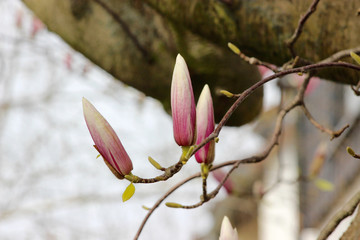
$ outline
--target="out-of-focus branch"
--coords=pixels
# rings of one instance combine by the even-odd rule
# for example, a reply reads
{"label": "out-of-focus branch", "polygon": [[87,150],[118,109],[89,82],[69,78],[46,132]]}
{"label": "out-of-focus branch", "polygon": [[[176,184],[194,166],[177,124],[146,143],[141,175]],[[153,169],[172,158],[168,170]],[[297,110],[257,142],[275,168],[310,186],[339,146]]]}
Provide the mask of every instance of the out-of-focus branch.
{"label": "out-of-focus branch", "polygon": [[304,26],[307,20],[316,10],[317,4],[318,4],[320,0],[314,0],[310,6],[307,11],[300,19],[298,23],[298,25],[294,33],[291,37],[291,38],[286,41],[287,46],[289,49],[291,53],[294,58],[296,57],[296,53],[294,49],[294,45],[301,34]]}
{"label": "out-of-focus branch", "polygon": [[353,214],[353,213],[360,202],[360,192],[357,192],[351,199],[351,200],[346,203],[340,211],[335,214],[332,218],[322,230],[319,235],[317,239],[318,240],[323,240],[327,239],[330,234],[333,233],[336,228],[340,223],[343,220],[347,217]]}
{"label": "out-of-focus branch", "polygon": [[335,62],[340,60],[342,59],[350,56],[350,52],[359,53],[360,53],[360,45],[359,47],[348,49],[342,50],[334,54],[327,58],[320,61],[319,63],[331,62]]}
{"label": "out-of-focus branch", "polygon": [[265,62],[262,61],[254,57],[249,57],[242,52],[241,52],[239,48],[233,44],[229,42],[228,45],[229,48],[242,59],[246,62],[252,65],[256,65],[263,66],[271,70],[276,73],[277,72],[279,72],[277,68],[273,65],[269,63]]}
{"label": "out-of-focus branch", "polygon": [[349,126],[349,124],[345,125],[344,127],[337,131],[334,131],[329,129],[325,127],[319,123],[314,119],[309,111],[306,107],[305,104],[302,104],[302,109],[305,115],[312,124],[321,131],[324,132],[329,133],[327,134],[331,135],[331,140],[341,135]]}

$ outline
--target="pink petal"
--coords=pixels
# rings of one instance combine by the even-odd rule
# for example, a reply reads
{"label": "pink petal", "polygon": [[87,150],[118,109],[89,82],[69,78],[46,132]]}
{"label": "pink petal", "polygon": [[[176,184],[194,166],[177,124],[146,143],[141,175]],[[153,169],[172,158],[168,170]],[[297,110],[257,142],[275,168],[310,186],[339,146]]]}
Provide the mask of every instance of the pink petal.
{"label": "pink petal", "polygon": [[[199,144],[213,132],[215,127],[214,116],[213,104],[210,90],[208,85],[206,84],[203,89],[201,93],[198,101],[196,111],[197,109],[197,119],[196,123],[197,129],[197,139],[196,144]],[[214,154],[215,148],[215,144],[213,140],[212,140],[203,147],[196,152],[195,155],[196,160],[200,163],[204,162],[208,164],[213,162],[215,153]]]}
{"label": "pink petal", "polygon": [[171,106],[172,110],[173,126],[174,138],[178,145],[183,146],[189,146],[195,143],[196,137],[196,111],[194,98],[190,75],[185,61],[179,53],[177,56],[172,78],[171,91]]}
{"label": "pink petal", "polygon": [[238,240],[238,234],[236,228],[233,229],[231,224],[230,221],[227,216],[224,216],[221,227],[220,233],[219,240]]}
{"label": "pink petal", "polygon": [[95,144],[99,152],[108,163],[117,171],[123,176],[129,174],[133,168],[131,160],[125,150],[121,143],[121,142],[113,129],[106,120],[86,98],[82,99],[83,106],[83,110],[86,123]]}

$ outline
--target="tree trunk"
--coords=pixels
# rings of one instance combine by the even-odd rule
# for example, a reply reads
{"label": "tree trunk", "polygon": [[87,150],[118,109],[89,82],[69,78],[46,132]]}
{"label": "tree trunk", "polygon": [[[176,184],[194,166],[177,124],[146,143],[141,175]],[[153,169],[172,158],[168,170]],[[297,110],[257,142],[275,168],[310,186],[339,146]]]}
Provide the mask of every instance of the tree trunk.
{"label": "tree trunk", "polygon": [[[198,96],[204,84],[208,83],[214,96],[215,114],[218,122],[232,101],[217,94],[217,90],[224,89],[238,93],[258,81],[260,77],[256,68],[245,63],[227,49],[227,42],[232,42],[247,54],[279,65],[291,59],[290,54],[284,42],[292,35],[300,16],[310,4],[311,0],[228,0],[223,2],[216,0],[201,1],[153,0],[62,0],[22,0],[47,25],[50,30],[55,32],[78,51],[118,79],[161,101],[167,111],[169,110],[170,86],[172,71],[177,52],[181,53],[188,63],[194,87],[195,95]],[[339,50],[359,46],[358,33],[360,26],[360,17],[356,17],[356,0],[329,0],[324,0],[319,3],[318,9],[309,19],[300,38],[295,46],[297,54],[312,61],[318,61]],[[227,124],[240,125],[253,119],[261,111],[263,90],[259,89],[240,106]],[[360,76],[352,71],[326,71],[333,81],[356,84]]]}

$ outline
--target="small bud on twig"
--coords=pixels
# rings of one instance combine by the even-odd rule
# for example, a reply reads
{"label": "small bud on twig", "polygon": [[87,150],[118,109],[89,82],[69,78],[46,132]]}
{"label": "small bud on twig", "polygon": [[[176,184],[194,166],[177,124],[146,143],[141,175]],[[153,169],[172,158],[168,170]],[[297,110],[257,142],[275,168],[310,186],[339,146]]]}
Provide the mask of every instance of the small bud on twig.
{"label": "small bud on twig", "polygon": [[149,155],[148,159],[151,164],[157,169],[163,171],[166,169],[164,168],[156,161],[151,157]]}
{"label": "small bud on twig", "polygon": [[182,208],[183,206],[183,205],[176,203],[172,202],[168,202],[165,204],[167,207],[176,208]]}
{"label": "small bud on twig", "polygon": [[203,179],[206,179],[208,177],[209,171],[209,165],[205,163],[201,163],[201,174]]}
{"label": "small bud on twig", "polygon": [[228,45],[228,46],[235,54],[239,55],[241,53],[240,49],[233,44],[229,42]]}
{"label": "small bud on twig", "polygon": [[359,64],[360,64],[360,56],[353,52],[350,52],[350,56]]}
{"label": "small bud on twig", "polygon": [[360,159],[360,155],[356,154],[354,150],[350,147],[348,146],[346,149],[349,154],[353,157],[359,159]]}
{"label": "small bud on twig", "polygon": [[349,154],[354,157],[355,155],[355,154],[354,150],[350,147],[348,146],[346,149]]}
{"label": "small bud on twig", "polygon": [[143,205],[142,207],[143,209],[148,211],[152,209]]}
{"label": "small bud on twig", "polygon": [[220,93],[224,95],[229,98],[235,97],[234,96],[234,94],[226,90],[220,90]]}

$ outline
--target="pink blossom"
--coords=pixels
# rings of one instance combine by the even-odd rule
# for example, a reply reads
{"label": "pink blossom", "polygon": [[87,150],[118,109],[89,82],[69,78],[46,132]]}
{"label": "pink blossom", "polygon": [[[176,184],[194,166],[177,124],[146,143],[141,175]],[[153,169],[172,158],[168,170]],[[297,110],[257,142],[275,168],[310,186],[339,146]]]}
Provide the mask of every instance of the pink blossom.
{"label": "pink blossom", "polygon": [[113,129],[106,120],[86,98],[82,99],[84,117],[88,128],[91,135],[95,144],[95,147],[99,152],[104,159],[108,164],[107,164],[116,176],[122,178],[126,175],[130,173],[133,168],[131,160],[125,150],[121,143],[121,142]]}
{"label": "pink blossom", "polygon": [[[197,118],[196,122],[197,130],[197,139],[196,144],[199,144],[213,132],[215,127],[214,116],[213,104],[210,90],[208,85],[206,84],[203,89],[201,93],[197,104],[196,111]],[[213,162],[215,154],[215,144],[214,140],[213,139],[195,153],[196,162],[209,164]]]}
{"label": "pink blossom", "polygon": [[189,72],[185,61],[182,56],[178,53],[176,60],[172,78],[171,89],[171,104],[173,123],[173,128],[174,136],[176,143],[180,146],[189,146],[193,145],[196,139],[196,111],[194,98],[192,86]]}
{"label": "pink blossom", "polygon": [[236,228],[233,229],[231,224],[230,221],[227,216],[224,216],[221,227],[220,233],[219,240],[238,240],[238,234]]}

